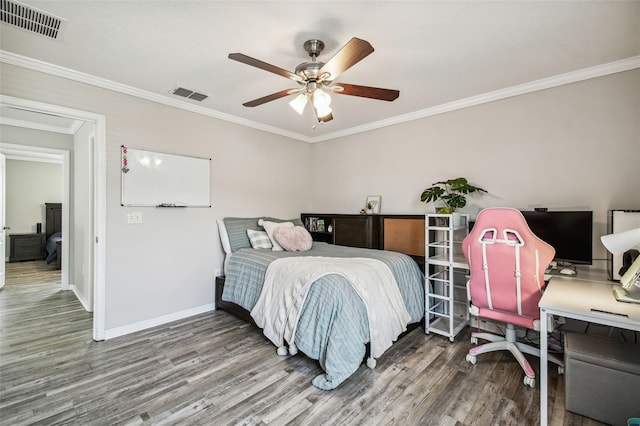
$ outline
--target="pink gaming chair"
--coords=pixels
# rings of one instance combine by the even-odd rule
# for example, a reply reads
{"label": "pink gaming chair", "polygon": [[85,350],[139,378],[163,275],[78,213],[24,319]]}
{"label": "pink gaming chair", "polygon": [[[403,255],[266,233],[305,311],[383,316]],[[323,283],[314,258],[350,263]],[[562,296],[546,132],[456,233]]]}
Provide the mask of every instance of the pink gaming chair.
{"label": "pink gaming chair", "polygon": [[[466,358],[471,364],[476,364],[476,355],[501,350],[509,350],[520,364],[525,373],[524,383],[534,388],[536,374],[522,352],[540,357],[540,349],[516,341],[515,326],[539,331],[540,315],[538,304],[545,286],[544,272],[555,255],[554,248],[533,234],[520,211],[510,208],[488,208],[480,212],[472,230],[461,244],[470,269],[470,278],[467,284],[467,290],[470,302],[469,311],[474,316],[506,323],[507,328],[504,336],[481,332],[472,332],[471,343],[476,344],[480,338],[491,342],[470,348]],[[549,355],[549,360],[562,367],[562,360]]]}

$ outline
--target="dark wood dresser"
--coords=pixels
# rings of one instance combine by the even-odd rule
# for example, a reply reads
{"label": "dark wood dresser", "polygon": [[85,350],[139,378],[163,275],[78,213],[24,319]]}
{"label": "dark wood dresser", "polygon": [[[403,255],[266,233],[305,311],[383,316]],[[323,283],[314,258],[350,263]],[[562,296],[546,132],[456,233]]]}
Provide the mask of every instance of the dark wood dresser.
{"label": "dark wood dresser", "polygon": [[324,242],[332,244],[355,247],[391,250],[406,254],[412,257],[424,272],[425,234],[425,216],[413,214],[390,214],[370,215],[346,214],[302,213],[301,219],[305,227],[311,234],[314,241]]}
{"label": "dark wood dresser", "polygon": [[301,218],[303,223],[312,236],[315,241],[325,242],[338,245],[365,248],[379,248],[379,235],[380,231],[379,222],[379,216],[369,215],[343,214],[322,214],[302,213]]}
{"label": "dark wood dresser", "polygon": [[10,256],[9,261],[13,262],[33,260],[43,260],[44,256],[45,234],[29,233],[26,234],[10,234]]}

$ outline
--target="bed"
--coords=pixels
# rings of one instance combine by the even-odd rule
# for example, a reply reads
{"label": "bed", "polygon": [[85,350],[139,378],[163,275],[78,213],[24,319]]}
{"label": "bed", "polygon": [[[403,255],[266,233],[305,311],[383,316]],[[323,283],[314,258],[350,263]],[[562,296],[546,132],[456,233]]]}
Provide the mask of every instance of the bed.
{"label": "bed", "polygon": [[[321,258],[324,263],[336,258],[343,262],[375,259],[371,262],[384,264],[393,276],[389,281],[395,281],[398,293],[407,314],[405,328],[422,320],[424,313],[424,277],[417,264],[412,258],[399,252],[338,246],[315,241],[308,251],[275,251],[270,248],[254,248],[246,233],[248,229],[255,233],[266,231],[259,223],[259,218],[226,218],[218,222],[222,244],[226,255],[224,268],[225,272],[224,286],[219,293],[218,307],[255,324],[255,314],[264,292],[265,278],[270,276],[268,270],[281,262],[303,262],[312,263]],[[335,272],[331,269],[312,281],[301,301],[289,351],[293,347],[313,359],[318,360],[324,373],[313,379],[314,386],[324,390],[334,389],[351,376],[360,366],[371,349],[372,341],[370,330],[371,312],[371,301],[364,303],[361,290],[345,274]],[[267,222],[290,222],[295,229],[302,228],[302,222],[298,219],[287,221],[266,217]],[[370,353],[366,364],[372,368],[376,365]],[[380,335],[380,330],[374,329],[374,336]],[[281,346],[277,352],[283,355]]]}
{"label": "bed", "polygon": [[45,259],[48,264],[54,264],[57,269],[61,269],[62,255],[61,249],[62,239],[62,203],[45,203]]}

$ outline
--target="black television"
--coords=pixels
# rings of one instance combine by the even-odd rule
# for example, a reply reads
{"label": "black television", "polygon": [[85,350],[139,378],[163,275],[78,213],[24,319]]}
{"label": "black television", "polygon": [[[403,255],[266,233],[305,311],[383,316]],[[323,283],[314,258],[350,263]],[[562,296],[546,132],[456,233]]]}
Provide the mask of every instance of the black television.
{"label": "black television", "polygon": [[593,211],[521,211],[533,233],[546,242],[553,246],[556,252],[554,260],[574,264],[592,265],[592,257]]}

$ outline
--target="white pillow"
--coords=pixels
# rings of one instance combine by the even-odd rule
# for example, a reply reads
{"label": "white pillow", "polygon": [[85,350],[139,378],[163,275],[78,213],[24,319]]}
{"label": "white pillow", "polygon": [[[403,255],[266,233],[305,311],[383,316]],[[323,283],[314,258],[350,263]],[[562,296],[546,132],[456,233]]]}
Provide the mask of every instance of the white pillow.
{"label": "white pillow", "polygon": [[227,255],[231,253],[231,247],[226,227],[223,220],[218,220],[215,222],[217,222],[221,243],[224,251]]}
{"label": "white pillow", "polygon": [[258,225],[263,226],[269,237],[273,246],[272,249],[274,251],[285,251],[278,243],[275,239],[273,235],[273,231],[278,227],[282,226],[292,228],[295,226],[292,222],[272,222],[261,219],[258,221]]}
{"label": "white pillow", "polygon": [[247,234],[249,238],[252,248],[257,249],[267,249],[272,248],[272,244],[270,239],[268,235],[265,231],[258,231],[250,229],[247,229]]}

